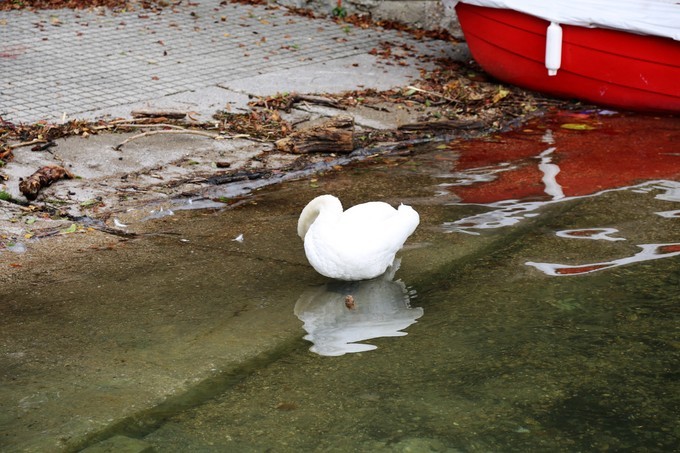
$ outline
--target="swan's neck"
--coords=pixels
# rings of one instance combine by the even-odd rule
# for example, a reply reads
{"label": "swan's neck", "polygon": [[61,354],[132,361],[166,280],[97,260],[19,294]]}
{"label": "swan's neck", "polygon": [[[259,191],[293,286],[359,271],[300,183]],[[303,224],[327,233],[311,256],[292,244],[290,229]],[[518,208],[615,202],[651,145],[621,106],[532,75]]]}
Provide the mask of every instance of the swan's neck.
{"label": "swan's neck", "polygon": [[343,209],[340,201],[336,197],[329,195],[323,195],[318,197],[317,197],[308,203],[303,210],[298,221],[298,234],[303,241],[312,224],[315,222],[320,215],[325,216],[330,214],[339,215]]}

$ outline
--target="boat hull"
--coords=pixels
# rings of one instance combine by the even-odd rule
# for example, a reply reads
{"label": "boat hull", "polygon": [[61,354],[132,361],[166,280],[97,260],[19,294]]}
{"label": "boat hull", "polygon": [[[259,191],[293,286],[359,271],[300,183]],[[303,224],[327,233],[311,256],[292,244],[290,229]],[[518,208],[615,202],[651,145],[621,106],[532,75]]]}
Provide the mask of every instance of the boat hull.
{"label": "boat hull", "polygon": [[563,33],[561,67],[555,76],[549,76],[545,64],[546,32],[549,22],[533,16],[511,10],[490,8],[458,3],[456,9],[459,21],[472,55],[484,70],[501,81],[558,97],[577,99],[620,109],[680,113],[680,43],[668,38],[634,34],[616,30],[562,25]]}

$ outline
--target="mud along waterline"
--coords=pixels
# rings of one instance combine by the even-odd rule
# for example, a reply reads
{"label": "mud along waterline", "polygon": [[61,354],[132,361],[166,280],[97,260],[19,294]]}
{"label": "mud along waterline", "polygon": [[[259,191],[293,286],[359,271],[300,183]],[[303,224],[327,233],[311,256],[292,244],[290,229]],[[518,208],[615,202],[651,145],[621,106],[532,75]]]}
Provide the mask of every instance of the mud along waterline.
{"label": "mud along waterline", "polygon": [[[677,176],[665,184],[636,180],[632,187],[592,191],[592,196],[532,197],[545,203],[528,212],[515,207],[518,221],[509,227],[473,230],[475,219],[465,222],[470,231],[452,231],[451,224],[499,208],[460,202],[457,183],[478,179],[488,162],[461,168],[462,150],[432,148],[409,157],[390,157],[253,193],[250,202],[234,209],[179,212],[144,224],[150,234],[129,241],[88,232],[95,241],[77,241],[69,234],[50,241],[49,261],[5,252],[0,256],[7,267],[0,304],[2,380],[1,446],[8,451],[66,451],[79,449],[117,433],[137,438],[160,451],[285,451],[409,450],[462,451],[637,449],[651,451],[668,450],[677,440],[677,291],[680,275],[677,256],[671,254],[678,241],[677,218],[656,214],[677,210]],[[416,295],[410,303],[424,312],[403,336],[369,340],[377,350],[326,358],[311,352],[293,307],[304,292],[327,282],[308,266],[294,228],[302,205],[319,193],[334,193],[348,205],[375,199],[409,203],[420,212],[422,223],[404,251],[397,277]],[[668,256],[575,275],[551,276],[525,263],[594,264],[635,256],[641,244],[666,244]],[[534,154],[508,165],[520,169],[541,164],[543,133],[495,139],[539,142]],[[620,241],[560,237],[557,231],[584,230],[614,228]]]}

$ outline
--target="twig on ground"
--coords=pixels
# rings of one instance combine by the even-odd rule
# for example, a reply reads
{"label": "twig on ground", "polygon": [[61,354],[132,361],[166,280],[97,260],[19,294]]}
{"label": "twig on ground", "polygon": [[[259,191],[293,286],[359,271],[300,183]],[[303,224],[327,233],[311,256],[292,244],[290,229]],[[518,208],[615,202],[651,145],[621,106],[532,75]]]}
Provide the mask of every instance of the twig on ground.
{"label": "twig on ground", "polygon": [[41,144],[48,143],[48,141],[43,139],[34,139],[34,140],[26,142],[22,142],[20,143],[7,145],[7,146],[10,150],[18,148],[37,144]]}
{"label": "twig on ground", "polygon": [[178,130],[183,130],[185,131],[188,130],[184,127],[176,125],[164,123],[137,124],[129,123],[122,123],[115,126],[121,128],[125,127],[130,128],[164,128]]}
{"label": "twig on ground", "polygon": [[288,100],[284,106],[283,110],[289,113],[294,103],[302,102],[307,102],[315,104],[322,105],[343,110],[346,110],[346,108],[334,100],[329,98],[318,96],[302,94],[293,93]]}
{"label": "twig on ground", "polygon": [[458,103],[458,101],[449,97],[443,95],[439,93],[434,92],[422,89],[412,86],[405,87],[409,90],[414,90],[414,91],[437,97],[453,103]]}
{"label": "twig on ground", "polygon": [[204,136],[216,140],[230,139],[249,138],[250,136],[246,134],[237,134],[232,136],[228,136],[196,130],[189,130],[185,129],[179,130],[174,129],[172,130],[161,130],[147,131],[130,137],[114,147],[115,150],[119,150],[126,144],[133,140],[148,136],[163,134],[183,134]]}
{"label": "twig on ground", "polygon": [[460,129],[465,130],[480,129],[486,126],[483,122],[475,120],[439,120],[435,121],[426,121],[399,125],[397,130],[406,131],[424,131],[431,130],[435,131],[448,130],[456,130]]}
{"label": "twig on ground", "polygon": [[376,106],[368,104],[361,104],[361,106],[378,111],[383,112],[389,112],[391,111],[387,108],[382,106]]}
{"label": "twig on ground", "polygon": [[188,113],[184,111],[172,110],[165,110],[143,109],[133,110],[131,113],[133,117],[138,118],[149,118],[162,117],[174,119],[180,119],[184,118]]}
{"label": "twig on ground", "polygon": [[140,118],[124,119],[118,119],[109,121],[104,124],[93,127],[92,129],[97,131],[100,130],[111,129],[117,127],[131,127],[146,126],[153,127],[151,126],[166,127],[182,127],[165,123],[168,118],[160,117],[161,118],[145,117]]}

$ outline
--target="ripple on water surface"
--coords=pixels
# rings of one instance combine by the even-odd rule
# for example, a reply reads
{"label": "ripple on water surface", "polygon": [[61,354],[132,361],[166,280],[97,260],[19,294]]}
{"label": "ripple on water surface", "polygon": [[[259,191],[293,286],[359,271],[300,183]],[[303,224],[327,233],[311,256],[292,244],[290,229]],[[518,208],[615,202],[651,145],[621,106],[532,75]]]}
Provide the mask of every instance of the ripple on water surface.
{"label": "ripple on water surface", "polygon": [[[305,182],[293,183],[299,196],[329,192],[360,203],[370,197],[399,199],[414,205],[424,220],[404,252],[398,277],[418,294],[418,322],[409,326],[406,337],[361,339],[378,349],[325,358],[307,351],[308,344],[249,377],[243,383],[208,404],[180,415],[146,439],[158,447],[185,445],[258,451],[271,447],[283,451],[519,451],[667,450],[676,443],[675,429],[677,401],[674,372],[679,364],[675,336],[680,275],[677,218],[680,166],[676,149],[678,125],[666,119],[568,114],[532,124],[524,130],[472,143],[458,142],[406,158],[385,158],[382,163],[319,177],[312,190]],[[344,288],[334,300],[336,307],[347,308]],[[595,129],[561,128],[575,122],[587,122]]]}

